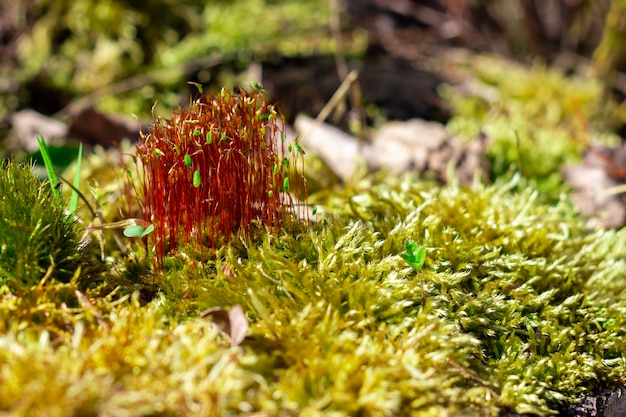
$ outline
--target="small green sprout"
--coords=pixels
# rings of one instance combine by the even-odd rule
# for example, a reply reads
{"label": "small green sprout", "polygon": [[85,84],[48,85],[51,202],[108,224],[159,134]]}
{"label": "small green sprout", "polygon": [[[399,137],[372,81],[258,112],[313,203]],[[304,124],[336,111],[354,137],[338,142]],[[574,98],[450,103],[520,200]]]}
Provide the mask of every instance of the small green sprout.
{"label": "small green sprout", "polygon": [[212,139],[211,132],[207,132],[206,135],[206,140],[208,144],[211,144],[212,143]]}
{"label": "small green sprout", "polygon": [[418,271],[422,268],[425,261],[426,249],[424,246],[420,246],[412,240],[408,239],[405,245],[405,252],[400,255],[407,263],[417,271]]}
{"label": "small green sprout", "polygon": [[194,187],[198,188],[200,186],[201,182],[201,176],[199,171],[197,169],[194,173],[193,178],[193,183]]}
{"label": "small green sprout", "polygon": [[184,160],[185,164],[187,167],[191,167],[192,163],[191,158],[189,154],[185,154],[184,156]]}

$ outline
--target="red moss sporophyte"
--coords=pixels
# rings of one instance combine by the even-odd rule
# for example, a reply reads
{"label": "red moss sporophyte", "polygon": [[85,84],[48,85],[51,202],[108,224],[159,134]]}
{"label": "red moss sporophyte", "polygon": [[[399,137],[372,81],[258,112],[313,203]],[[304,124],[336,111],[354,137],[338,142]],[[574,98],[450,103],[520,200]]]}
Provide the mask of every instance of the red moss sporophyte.
{"label": "red moss sporophyte", "polygon": [[136,150],[143,172],[142,214],[144,219],[156,227],[150,236],[154,244],[154,252],[159,262],[168,251],[177,247],[180,239],[214,247],[221,242],[227,241],[238,229],[248,233],[255,221],[275,229],[281,227],[295,215],[293,195],[306,201],[306,185],[297,163],[304,153],[297,143],[287,144],[281,128],[281,116],[275,106],[266,103],[261,90],[255,88],[250,92],[240,89],[237,94],[223,89],[217,96],[203,96],[192,102],[189,108],[180,107],[169,119],[157,119],[147,134],[143,135]]}

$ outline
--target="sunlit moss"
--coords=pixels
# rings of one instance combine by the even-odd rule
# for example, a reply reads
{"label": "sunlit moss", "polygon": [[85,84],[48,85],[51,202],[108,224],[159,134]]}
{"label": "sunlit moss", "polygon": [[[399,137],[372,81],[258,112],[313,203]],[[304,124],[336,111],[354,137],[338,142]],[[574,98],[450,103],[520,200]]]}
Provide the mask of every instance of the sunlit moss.
{"label": "sunlit moss", "polygon": [[[74,294],[71,285],[48,293],[44,298],[4,298],[0,312],[6,323],[0,342],[0,408],[46,415],[90,414],[117,415],[130,408],[135,414],[184,415],[215,414],[372,416],[387,415],[439,416],[494,415],[504,409],[547,415],[557,402],[569,400],[600,387],[626,383],[624,273],[626,248],[624,232],[589,232],[565,199],[551,206],[540,203],[537,192],[519,179],[471,189],[449,186],[440,190],[408,177],[334,195],[315,224],[275,236],[265,232],[237,239],[213,252],[205,262],[194,245],[183,245],[164,261],[165,270],[154,273],[143,249],[127,264],[116,267],[129,283],[110,298],[89,296],[90,304]],[[200,311],[215,306],[228,307],[240,303],[251,322],[251,332],[240,348],[231,348],[228,338],[206,319],[197,318]],[[427,248],[426,264],[417,272],[400,257],[408,238]],[[25,314],[11,324],[10,313],[28,305],[57,318],[34,326]],[[54,298],[67,290],[65,310]],[[138,290],[132,300],[125,299],[134,290]]]}

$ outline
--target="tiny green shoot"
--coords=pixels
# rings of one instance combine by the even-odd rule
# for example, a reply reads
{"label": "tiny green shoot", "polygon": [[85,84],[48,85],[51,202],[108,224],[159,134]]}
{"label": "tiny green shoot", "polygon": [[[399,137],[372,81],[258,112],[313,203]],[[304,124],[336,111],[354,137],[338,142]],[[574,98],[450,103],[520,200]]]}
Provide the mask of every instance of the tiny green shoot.
{"label": "tiny green shoot", "polygon": [[197,170],[196,170],[193,175],[193,183],[194,187],[198,188],[200,186],[201,182],[201,176],[199,171]]}
{"label": "tiny green shoot", "polygon": [[423,267],[425,260],[426,256],[426,249],[424,246],[420,246],[412,240],[408,239],[405,244],[405,252],[400,255],[407,263],[417,271],[418,271]]}
{"label": "tiny green shoot", "polygon": [[191,158],[189,154],[185,154],[184,156],[184,160],[185,164],[187,167],[191,167],[192,163]]}

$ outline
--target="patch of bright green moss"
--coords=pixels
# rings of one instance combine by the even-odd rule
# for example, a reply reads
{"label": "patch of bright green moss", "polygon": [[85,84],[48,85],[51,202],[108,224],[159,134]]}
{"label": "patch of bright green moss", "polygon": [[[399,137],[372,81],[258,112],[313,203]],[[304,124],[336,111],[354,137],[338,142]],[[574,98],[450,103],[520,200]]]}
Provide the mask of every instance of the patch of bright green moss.
{"label": "patch of bright green moss", "polygon": [[498,177],[509,171],[511,166],[521,167],[528,176],[536,180],[540,191],[557,194],[562,182],[560,170],[563,165],[579,162],[586,145],[599,142],[616,142],[617,137],[610,132],[616,113],[613,105],[604,99],[601,81],[590,77],[564,75],[561,71],[536,63],[528,68],[501,59],[480,56],[470,59],[472,83],[462,88],[443,88],[442,93],[453,108],[454,116],[447,125],[453,133],[471,138],[483,132],[493,140],[487,154],[493,162],[494,176]]}
{"label": "patch of bright green moss", "polygon": [[[339,194],[316,224],[281,235],[235,241],[202,259],[192,247],[184,246],[165,263],[169,269],[155,274],[145,269],[139,284],[162,292],[145,307],[137,301],[92,299],[92,309],[82,302],[65,325],[71,332],[53,344],[45,331],[19,322],[0,336],[0,410],[46,415],[120,415],[131,409],[134,415],[323,415],[492,416],[504,409],[548,415],[553,404],[607,385],[625,384],[626,324],[625,231],[588,231],[565,199],[550,207],[539,202],[537,192],[518,180],[472,190],[453,186],[438,190],[407,176],[396,183],[372,184],[361,191]],[[205,308],[241,304],[251,321],[250,336],[236,349],[208,320],[195,317]],[[401,257],[407,238],[427,248],[426,265],[416,272]],[[10,315],[5,299],[0,315]]]}

